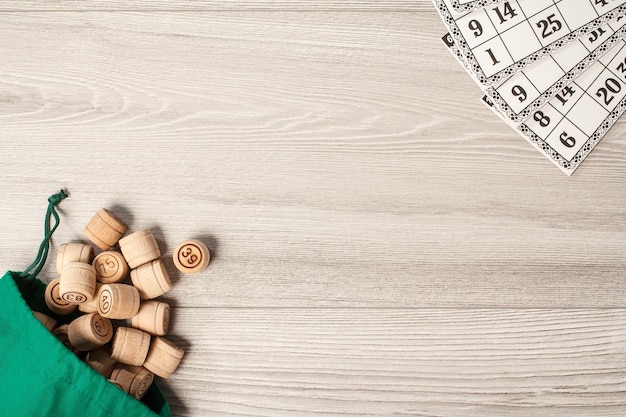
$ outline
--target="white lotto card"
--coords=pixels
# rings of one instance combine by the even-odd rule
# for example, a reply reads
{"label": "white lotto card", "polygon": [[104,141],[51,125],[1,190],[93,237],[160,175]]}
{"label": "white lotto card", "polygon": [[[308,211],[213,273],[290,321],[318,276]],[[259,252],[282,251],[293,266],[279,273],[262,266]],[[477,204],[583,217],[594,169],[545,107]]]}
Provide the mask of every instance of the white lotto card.
{"label": "white lotto card", "polygon": [[542,106],[559,92],[577,76],[621,40],[626,34],[626,18],[621,17],[616,20],[595,29],[540,60],[522,69],[506,80],[495,83],[491,86],[484,89],[485,93],[501,112],[514,122],[520,122],[529,116],[535,110]]}
{"label": "white lotto card", "polygon": [[[534,146],[541,151],[567,175],[571,175],[620,116],[626,107],[626,39],[622,38],[570,83],[559,90],[552,99],[533,112],[531,116],[517,124],[499,110],[486,94],[481,99],[490,109]],[[458,60],[458,55],[452,37],[448,34],[442,38]]]}
{"label": "white lotto card", "polygon": [[574,171],[626,109],[626,40],[622,40],[596,62],[584,71],[544,106],[537,110],[526,120],[517,129],[532,143],[541,150],[568,175]]}
{"label": "white lotto card", "polygon": [[[473,10],[477,8],[487,7],[491,5],[503,2],[505,0],[451,0],[450,2],[452,6],[455,10],[460,12],[469,11]],[[612,2],[620,0],[607,0]],[[605,0],[598,0],[598,2],[602,2]],[[525,1],[531,1],[529,0],[522,0]]]}
{"label": "white lotto card", "polygon": [[504,1],[488,8],[479,9],[469,12],[459,12],[451,8],[451,0],[433,0],[457,47],[461,52],[460,56],[467,71],[475,77],[480,84],[489,85],[506,79],[521,69],[529,65],[609,21],[626,14],[626,0],[516,0]]}

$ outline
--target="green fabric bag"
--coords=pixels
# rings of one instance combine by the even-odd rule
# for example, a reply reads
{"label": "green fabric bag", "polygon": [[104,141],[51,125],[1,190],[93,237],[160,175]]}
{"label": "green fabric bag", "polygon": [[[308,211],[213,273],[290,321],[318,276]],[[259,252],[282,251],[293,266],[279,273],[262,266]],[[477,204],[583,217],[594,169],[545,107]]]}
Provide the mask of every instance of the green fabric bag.
{"label": "green fabric bag", "polygon": [[[170,407],[157,385],[153,383],[143,399],[139,401],[122,391],[82,361],[49,332],[33,314],[31,310],[39,311],[58,320],[60,324],[67,323],[79,314],[61,316],[53,314],[46,306],[44,300],[45,284],[34,276],[42,269],[48,250],[48,242],[58,223],[58,217],[53,207],[66,196],[64,192],[60,199],[51,197],[46,220],[46,235],[36,260],[25,272],[7,272],[0,280],[0,416],[23,417],[171,417]],[[57,221],[54,227],[50,230],[49,219],[51,214]]]}

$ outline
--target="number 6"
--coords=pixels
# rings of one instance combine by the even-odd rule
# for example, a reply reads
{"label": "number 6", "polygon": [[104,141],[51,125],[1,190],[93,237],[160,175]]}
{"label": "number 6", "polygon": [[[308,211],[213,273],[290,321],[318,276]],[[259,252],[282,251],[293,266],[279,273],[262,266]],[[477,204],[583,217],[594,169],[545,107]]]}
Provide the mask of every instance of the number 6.
{"label": "number 6", "polygon": [[563,131],[560,136],[560,140],[563,145],[569,148],[575,146],[576,142],[576,140],[572,137],[567,134],[567,132]]}

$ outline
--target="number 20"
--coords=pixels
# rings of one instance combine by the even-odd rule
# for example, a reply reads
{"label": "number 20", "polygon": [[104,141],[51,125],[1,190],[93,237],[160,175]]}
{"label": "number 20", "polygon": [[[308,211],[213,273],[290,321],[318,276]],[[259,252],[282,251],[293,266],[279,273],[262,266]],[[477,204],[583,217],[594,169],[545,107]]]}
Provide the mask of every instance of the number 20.
{"label": "number 20", "polygon": [[[614,93],[615,95],[621,91],[621,85],[617,79],[610,77],[605,82],[605,87],[601,87],[596,91],[596,96],[603,99],[605,105],[609,105],[615,97]],[[613,95],[610,95],[609,92],[613,93]]]}

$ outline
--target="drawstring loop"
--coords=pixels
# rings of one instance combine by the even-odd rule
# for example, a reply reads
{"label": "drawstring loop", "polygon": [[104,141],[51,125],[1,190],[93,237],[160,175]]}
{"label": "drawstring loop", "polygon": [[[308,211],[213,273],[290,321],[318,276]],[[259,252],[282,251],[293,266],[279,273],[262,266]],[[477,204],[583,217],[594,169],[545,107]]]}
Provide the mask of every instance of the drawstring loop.
{"label": "drawstring loop", "polygon": [[[60,192],[52,195],[47,199],[49,204],[46,213],[44,224],[44,238],[40,245],[36,258],[24,271],[19,273],[20,277],[31,278],[35,278],[42,269],[46,261],[48,255],[51,236],[57,228],[60,222],[59,216],[55,208],[61,201],[68,197],[64,190],[60,190]],[[52,216],[54,219],[54,224],[51,228],[50,219]]]}

